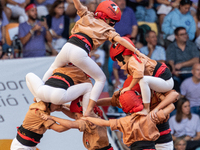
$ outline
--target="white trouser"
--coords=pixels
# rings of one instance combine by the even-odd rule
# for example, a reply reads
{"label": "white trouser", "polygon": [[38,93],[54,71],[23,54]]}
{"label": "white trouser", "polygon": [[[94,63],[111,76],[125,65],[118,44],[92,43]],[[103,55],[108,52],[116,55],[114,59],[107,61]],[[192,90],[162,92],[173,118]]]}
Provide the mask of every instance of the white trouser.
{"label": "white trouser", "polygon": [[36,147],[35,146],[33,147],[26,146],[21,144],[16,138],[14,138],[11,144],[10,150],[36,150]]}
{"label": "white trouser", "polygon": [[12,13],[12,17],[17,18],[18,18],[19,23],[22,23],[28,20],[28,17],[25,12],[25,9],[17,5],[7,4],[7,8],[8,7],[11,9]]}
{"label": "white trouser", "polygon": [[59,53],[56,57],[54,62],[53,63],[50,67],[45,74],[43,78],[43,81],[46,81],[52,74],[54,69],[64,66],[68,63],[70,62],[74,64],[74,65],[78,67],[95,80],[95,83],[93,87],[90,95],[90,99],[97,101],[103,89],[106,79],[106,78],[103,72],[99,66],[89,57],[85,50],[75,45],[70,43],[66,43],[63,47]]}
{"label": "white trouser", "polygon": [[171,141],[169,142],[160,144],[156,144],[155,146],[156,150],[173,150],[174,149],[173,146],[173,141]]}
{"label": "white trouser", "polygon": [[37,6],[37,14],[38,18],[42,18],[40,17],[45,16],[49,14],[47,7],[44,5],[41,5]]}
{"label": "white trouser", "polygon": [[161,78],[157,77],[149,76],[144,76],[139,82],[143,103],[150,103],[151,93],[150,89],[151,89],[157,92],[163,92],[161,93],[167,92],[173,88],[174,84],[173,80],[171,77],[169,80],[165,80]]}
{"label": "white trouser", "polygon": [[43,100],[41,101],[47,102],[51,102],[51,103],[59,105],[62,104],[69,102],[78,98],[78,97],[83,95],[83,111],[84,113],[87,108],[87,106],[89,102],[89,98],[92,87],[92,84],[90,83],[84,83],[78,84],[71,86],[66,90],[62,88],[56,88],[48,85],[44,85],[44,82],[37,76],[33,73],[28,73],[26,76],[26,83],[29,89],[34,96],[35,97],[36,97],[37,102]]}

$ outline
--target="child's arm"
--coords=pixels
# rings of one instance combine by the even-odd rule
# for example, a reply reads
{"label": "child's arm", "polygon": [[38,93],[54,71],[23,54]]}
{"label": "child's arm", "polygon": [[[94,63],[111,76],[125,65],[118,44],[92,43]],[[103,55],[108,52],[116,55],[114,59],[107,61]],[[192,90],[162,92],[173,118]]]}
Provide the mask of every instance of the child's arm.
{"label": "child's arm", "polygon": [[56,117],[45,114],[42,113],[41,116],[42,119],[47,120],[52,120],[67,128],[68,129],[74,128],[78,129],[79,127],[79,123],[77,121],[73,121],[69,120]]}
{"label": "child's arm", "polygon": [[72,113],[68,107],[65,107],[65,105],[62,105],[62,109],[61,110],[64,114],[73,119],[75,119],[75,114],[73,112]]}
{"label": "child's arm", "polygon": [[153,109],[155,110],[159,110],[164,108],[170,104],[175,102],[177,99],[179,95],[179,93],[173,90],[169,93],[169,94],[165,96],[166,97],[162,99],[161,97],[161,102]]}
{"label": "child's arm", "polygon": [[166,117],[172,112],[175,108],[174,104],[171,103],[171,104],[164,108],[163,110]]}
{"label": "child's arm", "polygon": [[133,78],[129,86],[125,88],[124,87],[120,93],[120,95],[127,91],[129,91],[139,82],[141,78]]}
{"label": "child's arm", "polygon": [[115,36],[113,40],[116,42],[120,43],[122,45],[128,49],[132,51],[138,55],[142,54],[133,46],[133,45],[123,38],[119,36]]}
{"label": "child's arm", "polygon": [[63,132],[69,130],[70,128],[65,127],[56,123],[55,123],[49,127],[51,129],[57,132]]}
{"label": "child's arm", "polygon": [[101,126],[105,126],[109,127],[110,125],[109,121],[107,120],[102,119],[98,118],[90,117],[82,117],[81,119],[90,121],[91,122],[96,125]]}
{"label": "child's arm", "polygon": [[75,8],[78,10],[82,9],[84,7],[81,3],[80,0],[73,0]]}
{"label": "child's arm", "polygon": [[110,106],[111,105],[111,101],[112,97],[106,97],[108,98],[103,98],[98,100],[96,104],[98,106]]}

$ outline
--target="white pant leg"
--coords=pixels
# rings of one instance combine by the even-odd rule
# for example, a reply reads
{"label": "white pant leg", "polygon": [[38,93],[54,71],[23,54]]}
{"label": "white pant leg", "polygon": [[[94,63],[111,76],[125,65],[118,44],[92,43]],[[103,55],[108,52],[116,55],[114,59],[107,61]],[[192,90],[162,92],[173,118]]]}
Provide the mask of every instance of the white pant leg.
{"label": "white pant leg", "polygon": [[57,56],[55,60],[49,69],[45,74],[43,78],[43,81],[46,81],[51,75],[54,69],[61,67],[70,62],[74,64],[74,65],[78,67],[95,80],[95,83],[93,87],[91,92],[90,99],[97,101],[101,93],[105,83],[106,79],[106,78],[103,72],[99,66],[93,61],[83,49],[70,43],[66,43],[63,47],[60,52]]}
{"label": "white pant leg", "polygon": [[173,145],[173,141],[171,141],[167,143],[157,144],[155,146],[156,150],[173,150],[174,149]]}
{"label": "white pant leg", "polygon": [[36,149],[35,145],[34,147],[25,146],[20,143],[16,138],[14,138],[11,144],[10,150],[36,150]]}
{"label": "white pant leg", "polygon": [[166,92],[172,89],[174,85],[173,79],[171,77],[169,80],[165,80],[161,78],[157,77],[149,76],[145,76],[139,81],[140,89],[141,87],[141,92],[143,103],[150,103],[151,94],[150,89],[151,89],[157,92]]}
{"label": "white pant leg", "polygon": [[18,18],[19,16],[19,23],[22,23],[28,20],[28,17],[25,12],[25,9],[21,7],[9,4],[7,4],[7,8],[8,7],[11,9],[12,15],[14,18]]}
{"label": "white pant leg", "polygon": [[66,90],[62,88],[56,88],[51,86],[45,85],[44,86],[44,82],[37,76],[33,73],[28,73],[26,76],[26,82],[29,89],[36,98],[37,102],[41,100],[45,102],[50,102],[54,104],[63,104],[71,101],[74,100],[80,96],[84,95],[83,96],[83,106],[84,112],[89,102],[89,98],[92,87],[92,84],[88,83],[83,83],[71,86]]}
{"label": "white pant leg", "polygon": [[37,6],[37,14],[38,18],[42,18],[40,17],[45,16],[49,14],[47,7],[44,5],[41,5]]}

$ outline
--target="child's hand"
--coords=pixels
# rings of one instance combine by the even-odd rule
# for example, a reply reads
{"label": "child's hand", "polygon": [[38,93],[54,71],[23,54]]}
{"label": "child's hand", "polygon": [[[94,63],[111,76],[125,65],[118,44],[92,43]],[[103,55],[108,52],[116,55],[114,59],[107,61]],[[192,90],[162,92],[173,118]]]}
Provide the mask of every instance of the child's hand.
{"label": "child's hand", "polygon": [[124,88],[120,93],[120,95],[121,95],[127,91],[130,91],[132,89],[128,87]]}
{"label": "child's hand", "polygon": [[50,120],[51,118],[52,117],[46,114],[42,113],[41,112],[40,117],[45,120]]}
{"label": "child's hand", "polygon": [[150,114],[152,121],[156,123],[156,122],[160,121],[159,120],[156,113],[158,112],[158,109],[155,109],[151,111]]}

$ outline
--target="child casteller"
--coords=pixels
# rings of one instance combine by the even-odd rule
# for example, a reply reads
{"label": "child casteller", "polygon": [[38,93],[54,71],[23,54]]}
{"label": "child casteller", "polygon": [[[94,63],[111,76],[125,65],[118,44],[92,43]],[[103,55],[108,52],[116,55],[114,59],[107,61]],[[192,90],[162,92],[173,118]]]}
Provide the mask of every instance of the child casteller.
{"label": "child casteller", "polygon": [[[111,41],[113,43],[117,42],[124,46],[132,51],[136,51],[135,47],[130,44],[129,42],[122,38],[120,36],[115,30],[114,27],[115,23],[120,21],[121,17],[121,12],[118,6],[114,2],[110,1],[105,1],[100,3],[96,9],[95,13],[88,11],[87,7],[81,4],[79,0],[73,0],[76,10],[77,8],[77,14],[81,17],[76,23],[71,31],[72,35],[68,41],[63,47],[60,52],[56,57],[55,60],[43,77],[43,81],[46,82],[51,75],[54,69],[64,66],[68,63],[72,62],[71,63],[79,68],[95,80],[95,83],[91,91],[87,109],[84,114],[86,116],[95,116],[93,109],[101,93],[105,83],[106,78],[103,72],[100,68],[88,55],[91,50],[95,49],[101,45],[107,40]],[[77,98],[82,95],[77,94]]]}

